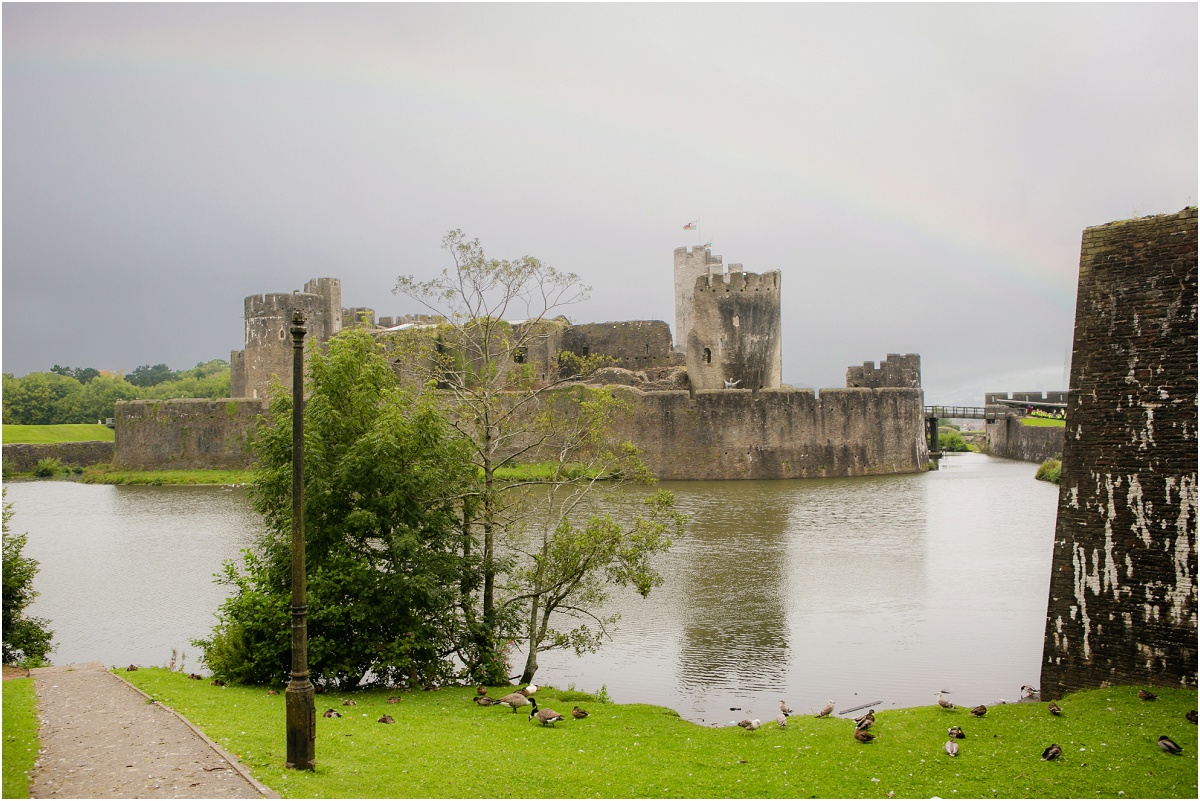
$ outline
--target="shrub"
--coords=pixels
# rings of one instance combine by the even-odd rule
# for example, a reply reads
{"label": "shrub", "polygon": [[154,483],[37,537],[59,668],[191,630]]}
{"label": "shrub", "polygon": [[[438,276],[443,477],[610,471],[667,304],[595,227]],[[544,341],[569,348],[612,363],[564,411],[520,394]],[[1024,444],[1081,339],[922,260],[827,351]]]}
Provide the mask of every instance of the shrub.
{"label": "shrub", "polygon": [[37,561],[22,555],[26,535],[11,535],[9,528],[11,504],[3,503],[3,663],[30,667],[44,666],[54,646],[52,642],[53,632],[47,628],[48,621],[38,618],[26,617],[23,610],[38,596],[32,586],[38,567]]}
{"label": "shrub", "polygon": [[1050,482],[1056,484],[1060,483],[1061,473],[1061,460],[1057,459],[1048,459],[1040,465],[1036,474],[1036,479]]}
{"label": "shrub", "polygon": [[34,475],[40,477],[47,477],[56,475],[65,472],[64,466],[59,458],[51,457],[39,460],[33,471]]}
{"label": "shrub", "polygon": [[968,452],[970,449],[960,433],[955,429],[948,428],[944,429],[939,429],[939,449],[944,452]]}

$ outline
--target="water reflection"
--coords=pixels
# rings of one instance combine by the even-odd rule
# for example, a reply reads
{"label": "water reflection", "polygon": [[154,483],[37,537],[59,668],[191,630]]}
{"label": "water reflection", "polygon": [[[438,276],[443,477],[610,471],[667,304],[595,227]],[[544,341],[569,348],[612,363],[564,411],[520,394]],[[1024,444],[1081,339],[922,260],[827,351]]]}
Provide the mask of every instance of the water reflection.
{"label": "water reflection", "polygon": [[[935,689],[951,689],[954,701],[978,703],[1015,698],[1022,683],[1037,683],[1050,571],[1057,487],[1033,480],[1033,465],[966,453],[943,459],[942,470],[930,474],[838,480],[766,482],[683,482],[667,484],[693,523],[659,565],[666,582],[644,600],[631,591],[614,593],[609,607],[623,615],[612,640],[594,655],[549,652],[539,656],[538,682],[593,691],[604,685],[616,701],[669,705],[691,720],[722,724],[744,717],[774,718],[781,697],[801,712],[818,709],[831,698],[839,711],[878,700],[883,708],[931,703]],[[62,482],[10,483],[14,531],[30,533],[25,553],[41,562],[32,614],[50,618],[59,644],[54,661],[165,664],[173,648],[195,654],[189,640],[207,635],[226,589],[210,580],[223,561],[248,545],[258,524],[244,492],[216,488],[87,486]]]}

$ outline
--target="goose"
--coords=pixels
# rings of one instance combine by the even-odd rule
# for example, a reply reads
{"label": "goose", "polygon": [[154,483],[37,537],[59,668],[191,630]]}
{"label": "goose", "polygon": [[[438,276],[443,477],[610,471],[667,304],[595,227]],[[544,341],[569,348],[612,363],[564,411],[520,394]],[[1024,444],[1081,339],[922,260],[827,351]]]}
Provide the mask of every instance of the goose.
{"label": "goose", "polygon": [[862,743],[867,743],[875,739],[875,735],[871,734],[864,729],[860,729],[856,728],[853,733],[854,739]]}
{"label": "goose", "polygon": [[522,694],[527,697],[534,695],[538,691],[539,687],[534,684],[529,684],[525,689],[518,691]]}
{"label": "goose", "polygon": [[785,729],[787,721],[787,716],[781,712],[775,719],[780,729]]}
{"label": "goose", "polygon": [[1053,760],[1060,756],[1062,752],[1060,747],[1056,744],[1052,744],[1044,750],[1041,759],[1045,761]]}
{"label": "goose", "polygon": [[948,710],[953,710],[956,708],[953,703],[943,697],[942,692],[935,693],[939,706]]}
{"label": "goose", "polygon": [[518,707],[526,705],[530,703],[530,699],[520,692],[515,692],[498,699],[495,703],[509,707],[514,713]]}
{"label": "goose", "polygon": [[789,706],[785,700],[780,700],[780,709],[781,713],[785,716],[790,716],[794,714],[794,710]]}
{"label": "goose", "polygon": [[1151,692],[1144,690],[1138,690],[1138,698],[1144,701],[1152,701],[1157,699],[1157,695]]}
{"label": "goose", "polygon": [[821,711],[816,714],[817,718],[822,718],[828,716],[833,712],[834,708],[834,702],[831,700],[829,700],[826,705]]}
{"label": "goose", "polygon": [[959,749],[958,743],[955,740],[951,739],[944,744],[944,749],[950,757],[956,757],[958,753]]}
{"label": "goose", "polygon": [[961,727],[956,725],[949,728],[948,733],[951,738],[958,739],[965,739],[965,734]]}
{"label": "goose", "polygon": [[745,719],[737,723],[738,726],[748,731],[753,731],[760,727],[761,723],[760,719]]}
{"label": "goose", "polygon": [[1157,743],[1160,748],[1167,753],[1176,754],[1181,753],[1182,748],[1170,738],[1165,735],[1159,737]]}
{"label": "goose", "polygon": [[1061,716],[1062,712],[1061,708],[1054,702],[1050,701],[1047,708],[1050,713],[1055,716]]}
{"label": "goose", "polygon": [[539,709],[536,702],[536,699],[530,698],[528,702],[532,705],[532,709],[529,715],[529,720],[536,720],[544,725],[552,725],[558,721],[564,720],[564,716],[548,708]]}
{"label": "goose", "polygon": [[980,705],[975,707],[970,710],[969,714],[975,717],[982,717],[986,715],[987,711],[986,705]]}
{"label": "goose", "polygon": [[323,713],[323,716],[327,718],[338,718],[343,717],[341,713],[332,708],[330,708]]}
{"label": "goose", "polygon": [[573,708],[571,714],[576,719],[583,719],[589,716],[589,713],[576,705]]}
{"label": "goose", "polygon": [[379,723],[388,724],[394,723],[394,719],[390,715],[384,714],[378,720]]}

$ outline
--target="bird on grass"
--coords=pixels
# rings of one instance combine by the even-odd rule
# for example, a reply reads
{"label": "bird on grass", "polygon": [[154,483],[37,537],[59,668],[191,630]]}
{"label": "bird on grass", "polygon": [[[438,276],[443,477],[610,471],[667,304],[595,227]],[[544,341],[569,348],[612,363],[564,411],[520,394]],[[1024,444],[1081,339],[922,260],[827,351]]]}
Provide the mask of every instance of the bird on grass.
{"label": "bird on grass", "polygon": [[875,736],[864,729],[860,729],[856,728],[853,733],[854,739],[861,743],[868,743],[875,739]]}
{"label": "bird on grass", "polygon": [[573,708],[571,714],[576,719],[583,719],[588,717],[589,713],[576,705]]}
{"label": "bird on grass", "polygon": [[564,716],[548,708],[539,709],[535,698],[530,698],[529,701],[532,706],[532,709],[529,715],[529,720],[536,720],[544,725],[552,725],[556,722],[564,720]]}
{"label": "bird on grass", "polygon": [[787,722],[787,716],[781,712],[775,719],[780,729],[785,729]]}
{"label": "bird on grass", "polygon": [[987,711],[986,706],[981,704],[973,708],[969,712],[969,714],[976,717],[982,717],[986,715]]}
{"label": "bird on grass", "polygon": [[268,689],[267,694],[270,696],[275,696],[280,695],[278,691],[272,688],[273,689]]}
{"label": "bird on grass", "polygon": [[1151,692],[1144,690],[1138,690],[1138,698],[1144,701],[1152,701],[1157,699],[1157,695]]}
{"label": "bird on grass", "polygon": [[1197,724],[1197,710],[1191,710],[1185,714],[1185,719],[1194,724]]}
{"label": "bird on grass", "polygon": [[403,700],[401,697],[396,696],[392,696],[387,699],[387,703],[392,704],[397,703]]}
{"label": "bird on grass", "polygon": [[834,701],[829,700],[826,705],[821,711],[816,714],[817,718],[822,718],[828,716],[833,712],[834,708]]}
{"label": "bird on grass", "polygon": [[944,744],[944,751],[951,757],[957,757],[959,750],[959,745],[955,740],[951,739]]}
{"label": "bird on grass", "polygon": [[130,664],[126,669],[128,673],[129,672],[137,671],[138,667],[134,664]]}
{"label": "bird on grass", "polygon": [[219,679],[215,679],[210,683],[212,687],[213,686],[225,686],[225,682]]}
{"label": "bird on grass", "polygon": [[530,703],[530,699],[525,696],[522,692],[514,692],[497,700],[496,704],[509,707],[514,713],[518,707],[526,705]]}
{"label": "bird on grass", "polygon": [[865,730],[870,728],[875,721],[874,709],[872,709],[862,716],[855,719],[856,728]]}
{"label": "bird on grass", "polygon": [[342,703],[343,706],[355,706],[356,702],[352,699],[344,699]]}
{"label": "bird on grass", "polygon": [[1058,758],[1062,752],[1061,748],[1056,744],[1052,744],[1044,750],[1041,757],[1043,761],[1049,761]]}
{"label": "bird on grass", "polygon": [[745,719],[738,722],[737,725],[748,731],[753,731],[760,727],[761,723],[760,719]]}
{"label": "bird on grass", "polygon": [[534,695],[537,691],[539,689],[537,685],[531,684],[519,692],[527,697]]}
{"label": "bird on grass", "polygon": [[1057,716],[1062,716],[1062,709],[1054,702],[1052,701],[1048,703],[1048,710],[1052,715]]}
{"label": "bird on grass", "polygon": [[785,716],[790,716],[795,713],[789,705],[788,705],[786,701],[781,699],[780,704],[780,709],[781,713]]}
{"label": "bird on grass", "polygon": [[501,703],[501,701],[485,696],[474,696],[472,699],[475,704],[482,706],[487,706],[499,704]]}
{"label": "bird on grass", "polygon": [[1021,686],[1021,696],[1023,699],[1028,698],[1036,698],[1039,694],[1038,690],[1030,685],[1026,684]]}
{"label": "bird on grass", "polygon": [[1159,737],[1157,743],[1160,748],[1164,751],[1171,754],[1180,754],[1182,750],[1181,746],[1180,746],[1167,736],[1165,735]]}
{"label": "bird on grass", "polygon": [[956,708],[954,704],[948,700],[944,698],[942,692],[935,693],[939,706],[948,710],[953,710]]}
{"label": "bird on grass", "polygon": [[343,717],[341,713],[332,708],[330,708],[323,713],[323,716],[327,718],[338,718]]}
{"label": "bird on grass", "polygon": [[204,678],[200,675],[195,673],[190,673],[188,676],[189,679],[194,680],[201,680]]}
{"label": "bird on grass", "polygon": [[948,733],[951,738],[960,739],[965,739],[965,734],[961,727],[956,725],[949,728]]}
{"label": "bird on grass", "polygon": [[489,688],[483,685],[479,685],[476,689],[476,693],[480,696],[484,696],[488,695]]}
{"label": "bird on grass", "polygon": [[394,723],[394,719],[389,715],[383,714],[378,720],[379,723],[388,724]]}

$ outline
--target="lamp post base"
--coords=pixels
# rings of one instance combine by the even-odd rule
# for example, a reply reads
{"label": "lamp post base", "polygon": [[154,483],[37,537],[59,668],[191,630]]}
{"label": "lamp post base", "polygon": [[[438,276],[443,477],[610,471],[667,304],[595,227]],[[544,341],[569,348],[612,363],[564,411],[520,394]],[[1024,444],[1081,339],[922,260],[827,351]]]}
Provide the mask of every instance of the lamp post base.
{"label": "lamp post base", "polygon": [[300,680],[294,679],[286,686],[285,693],[287,720],[287,768],[309,770],[315,770],[315,738],[316,730],[315,689],[307,677]]}

